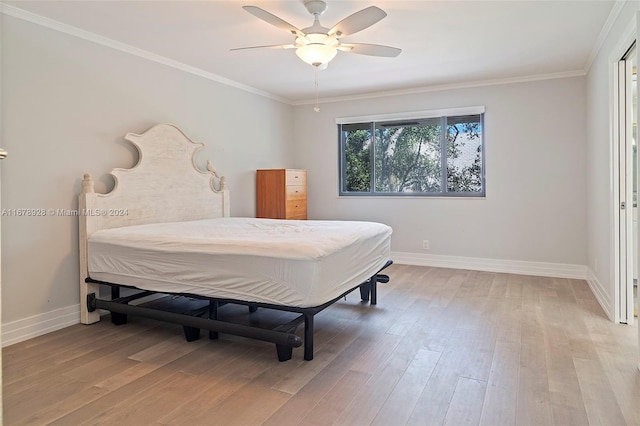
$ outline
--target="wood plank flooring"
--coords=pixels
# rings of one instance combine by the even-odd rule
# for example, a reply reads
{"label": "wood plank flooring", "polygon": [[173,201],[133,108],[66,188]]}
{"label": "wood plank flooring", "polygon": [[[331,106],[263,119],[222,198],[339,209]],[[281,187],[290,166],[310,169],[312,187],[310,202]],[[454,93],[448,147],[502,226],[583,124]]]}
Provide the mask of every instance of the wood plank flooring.
{"label": "wood plank flooring", "polygon": [[[315,359],[309,363],[302,359],[302,348],[295,349],[292,361],[278,363],[274,345],[231,336],[210,342],[203,331],[201,340],[187,344],[178,326],[137,319],[117,328],[106,319],[92,326],[76,325],[3,349],[4,421],[8,425],[303,425],[640,425],[640,374],[638,366],[637,328],[609,322],[584,281],[402,265],[389,267],[390,282],[379,286],[378,306],[361,304],[355,292],[316,317]],[[254,323],[266,322],[284,314],[261,309],[247,318]]]}

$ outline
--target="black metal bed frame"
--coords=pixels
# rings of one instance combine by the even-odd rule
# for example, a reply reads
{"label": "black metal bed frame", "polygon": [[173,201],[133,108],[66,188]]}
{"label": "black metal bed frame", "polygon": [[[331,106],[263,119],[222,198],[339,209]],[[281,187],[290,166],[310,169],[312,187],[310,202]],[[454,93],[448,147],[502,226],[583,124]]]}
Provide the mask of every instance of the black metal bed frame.
{"label": "black metal bed frame", "polygon": [[[95,293],[88,294],[86,303],[90,313],[98,309],[110,310],[111,314],[111,321],[116,325],[126,324],[128,315],[139,316],[183,325],[186,341],[199,340],[201,329],[209,330],[209,339],[218,339],[218,333],[225,333],[275,343],[278,359],[282,362],[291,359],[293,348],[304,345],[304,360],[313,360],[313,340],[314,316],[358,288],[363,302],[370,301],[371,306],[377,304],[377,283],[385,283],[389,281],[389,277],[380,273],[394,262],[388,260],[384,266],[368,280],[330,301],[318,306],[305,308],[227,299],[212,298],[186,293],[164,293],[149,291],[144,291],[125,297],[120,297],[120,288],[140,289],[135,287],[95,280],[87,278],[86,283],[106,285],[111,287],[111,300],[99,299]],[[249,312],[255,312],[258,307],[302,314],[289,322],[272,329],[268,329],[218,320],[218,308],[225,304],[236,304],[249,306]],[[132,301],[156,294],[177,295],[207,301],[208,305],[188,312],[178,313],[137,305],[129,305]],[[296,328],[304,322],[304,341],[295,334]]]}

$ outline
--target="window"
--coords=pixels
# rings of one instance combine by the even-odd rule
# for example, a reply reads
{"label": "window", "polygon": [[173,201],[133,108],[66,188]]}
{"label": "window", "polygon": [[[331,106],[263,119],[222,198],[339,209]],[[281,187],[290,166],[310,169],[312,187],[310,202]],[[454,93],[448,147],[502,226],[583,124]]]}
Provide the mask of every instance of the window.
{"label": "window", "polygon": [[442,111],[449,113],[428,112],[408,114],[404,116],[363,117],[369,120],[360,121],[356,118],[337,120],[340,140],[340,196],[372,195],[381,196],[393,195],[426,196],[485,196],[483,123],[484,107]]}

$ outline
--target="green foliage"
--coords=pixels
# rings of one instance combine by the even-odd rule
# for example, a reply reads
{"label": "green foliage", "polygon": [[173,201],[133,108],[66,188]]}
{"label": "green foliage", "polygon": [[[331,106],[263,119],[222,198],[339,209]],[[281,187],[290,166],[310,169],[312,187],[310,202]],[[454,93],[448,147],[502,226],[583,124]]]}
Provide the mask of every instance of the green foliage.
{"label": "green foliage", "polygon": [[375,187],[377,192],[437,192],[441,190],[440,137],[440,127],[436,125],[426,126],[394,127],[382,127],[376,129],[375,147],[376,151],[375,160]]}
{"label": "green foliage", "polygon": [[479,145],[477,149],[477,154],[472,164],[468,166],[461,167],[455,166],[449,166],[447,177],[447,192],[478,192],[482,189],[481,168],[481,148]]}
{"label": "green foliage", "polygon": [[359,129],[342,133],[345,145],[346,163],[345,190],[348,192],[370,192],[371,173],[369,165],[371,158],[371,130]]}
{"label": "green foliage", "polygon": [[[461,166],[455,165],[453,160],[457,159],[461,154],[461,149],[467,143],[480,138],[480,123],[475,121],[458,124],[448,125],[447,139],[448,147],[447,192],[479,192],[482,188],[482,166],[481,162],[482,156],[481,145],[479,144],[476,150],[474,159],[472,163]],[[459,136],[466,135],[466,141]]]}

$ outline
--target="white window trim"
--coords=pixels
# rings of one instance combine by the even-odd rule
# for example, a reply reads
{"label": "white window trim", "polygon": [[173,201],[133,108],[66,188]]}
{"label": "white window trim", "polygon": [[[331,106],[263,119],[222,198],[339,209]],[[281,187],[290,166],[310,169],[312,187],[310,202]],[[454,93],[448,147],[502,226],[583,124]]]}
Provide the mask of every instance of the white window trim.
{"label": "white window trim", "polygon": [[401,120],[417,119],[424,118],[433,118],[445,116],[476,115],[485,113],[485,106],[471,106],[469,107],[464,107],[443,109],[411,112],[382,114],[352,117],[336,118],[336,124],[352,124],[366,122]]}

